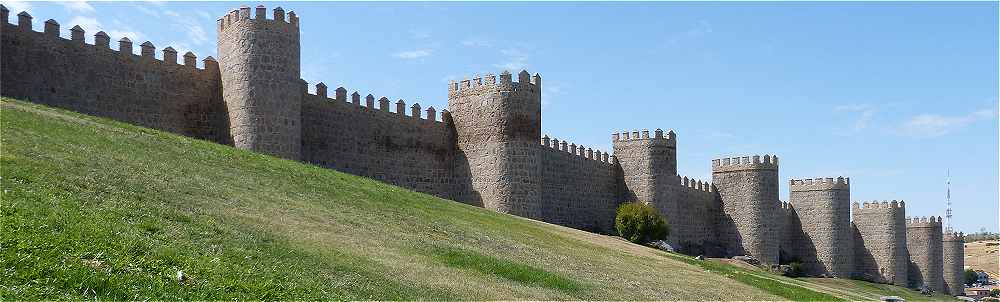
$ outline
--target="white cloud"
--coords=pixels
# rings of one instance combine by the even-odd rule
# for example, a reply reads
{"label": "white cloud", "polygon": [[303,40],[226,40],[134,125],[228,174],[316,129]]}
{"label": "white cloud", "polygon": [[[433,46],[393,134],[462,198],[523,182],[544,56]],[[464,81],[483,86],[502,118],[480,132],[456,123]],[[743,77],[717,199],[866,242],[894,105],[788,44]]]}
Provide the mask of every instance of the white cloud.
{"label": "white cloud", "polygon": [[75,16],[70,20],[69,24],[72,26],[78,25],[83,28],[85,32],[94,34],[102,28],[101,23],[97,19],[93,17],[79,16]]}
{"label": "white cloud", "polygon": [[934,114],[922,114],[912,117],[904,122],[900,127],[900,131],[904,134],[912,136],[925,137],[934,137],[944,135],[964,127],[981,120],[991,119],[997,117],[997,113],[991,109],[983,109],[959,116],[949,116]]}
{"label": "white cloud", "polygon": [[411,38],[420,40],[421,39],[427,39],[431,37],[431,31],[426,29],[411,29],[409,31]]}
{"label": "white cloud", "polygon": [[[146,36],[143,33],[126,29],[114,29],[108,30],[106,32],[114,43],[114,41],[119,41],[121,38],[126,37],[133,42],[134,45],[141,44],[146,40],[142,39]],[[115,43],[111,44],[115,46]]]}
{"label": "white cloud", "polygon": [[671,34],[667,37],[666,42],[667,46],[672,46],[678,44],[683,41],[697,38],[705,36],[713,32],[713,27],[707,20],[701,20],[692,27],[684,31]]}
{"label": "white cloud", "polygon": [[411,59],[417,59],[426,57],[432,54],[432,50],[422,49],[417,50],[407,51],[398,52],[391,55],[397,58],[410,60]]}
{"label": "white cloud", "polygon": [[85,1],[75,0],[70,1],[63,1],[59,3],[72,12],[83,13],[91,13],[95,11],[95,10],[90,4]]}
{"label": "white cloud", "polygon": [[859,116],[855,120],[852,128],[856,131],[864,130],[870,126],[875,114],[877,111],[874,106],[867,104],[851,104],[847,105],[841,105],[834,108],[834,112],[848,112],[855,113]]}
{"label": "white cloud", "polygon": [[6,6],[9,10],[11,15],[13,16],[23,11],[28,11],[30,14],[31,7],[31,3],[26,1],[16,0],[5,0],[2,5]]}
{"label": "white cloud", "polygon": [[522,50],[517,48],[508,48],[500,51],[501,55],[505,56],[505,61],[492,65],[495,67],[510,71],[513,73],[515,73],[520,70],[524,69],[528,66],[527,61],[529,56]]}
{"label": "white cloud", "polygon": [[200,24],[196,18],[188,15],[183,15],[171,10],[166,10],[164,14],[171,17],[184,28],[184,31],[193,44],[197,45],[201,45],[208,41],[209,39],[207,32]]}
{"label": "white cloud", "polygon": [[565,94],[565,93],[561,86],[557,84],[549,82],[545,82],[543,86],[543,96],[541,100],[541,106],[543,109],[549,107],[552,103],[553,100],[558,100],[560,96]]}
{"label": "white cloud", "polygon": [[492,47],[493,45],[492,41],[484,38],[476,37],[472,37],[474,38],[469,38],[462,41],[459,43],[463,46],[469,47],[488,48]]}
{"label": "white cloud", "polygon": [[[133,5],[133,7],[139,11],[147,15],[158,18],[161,16],[159,11],[158,10],[149,8],[147,5],[137,4]],[[149,2],[144,2],[147,3],[151,3]]]}

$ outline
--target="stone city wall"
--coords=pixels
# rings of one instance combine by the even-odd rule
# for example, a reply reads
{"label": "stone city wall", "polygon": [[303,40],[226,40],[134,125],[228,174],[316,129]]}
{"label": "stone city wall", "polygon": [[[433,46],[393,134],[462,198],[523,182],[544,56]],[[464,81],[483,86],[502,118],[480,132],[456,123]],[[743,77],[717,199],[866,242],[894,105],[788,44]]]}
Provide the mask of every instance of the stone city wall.
{"label": "stone city wall", "polygon": [[680,251],[690,254],[702,254],[712,256],[722,256],[723,251],[720,250],[717,235],[716,225],[720,211],[719,197],[713,185],[708,182],[675,175],[665,191],[668,195],[657,198],[657,205],[662,206],[661,211],[667,219],[670,226],[669,242],[677,244]]}
{"label": "stone city wall", "polygon": [[300,76],[300,54],[299,21],[294,12],[288,12],[286,22],[284,9],[278,7],[273,10],[273,19],[267,19],[266,8],[262,6],[256,7],[256,16],[251,16],[250,8],[244,6],[220,18],[217,25],[218,51],[222,79],[223,97],[228,109],[231,138],[235,147],[295,160],[301,160],[301,98],[305,85]]}
{"label": "stone city wall", "polygon": [[801,260],[806,274],[815,276],[822,275],[841,277],[850,277],[853,273],[854,269],[852,261],[854,257],[851,222],[850,211],[850,180],[839,176],[838,178],[822,178],[798,180],[794,179],[789,181],[790,189],[790,202],[793,206],[799,222],[803,235],[797,243],[799,247],[797,255]]}
{"label": "stone city wall", "polygon": [[854,251],[855,277],[873,282],[888,283],[900,286],[907,286],[908,264],[907,239],[907,231],[905,221],[905,204],[902,200],[889,202],[866,202],[862,204],[854,202],[852,206],[852,216],[854,228]]}
{"label": "stone city wall", "polygon": [[616,209],[619,203],[617,199],[617,182],[618,172],[612,156],[605,152],[554,139],[544,136],[540,146],[542,173],[542,221],[600,233],[613,233]]}
{"label": "stone city wall", "polygon": [[721,199],[722,209],[718,226],[720,242],[727,243],[726,255],[751,255],[763,263],[777,264],[779,259],[779,241],[784,233],[781,216],[783,212],[778,196],[778,159],[769,155],[761,156],[742,157],[715,159],[712,164],[713,182]]}
{"label": "stone city wall", "polygon": [[952,295],[964,295],[964,283],[965,279],[964,274],[964,233],[945,233],[943,236],[943,274],[944,288]]}
{"label": "stone city wall", "polygon": [[[671,229],[667,240],[682,252],[718,256],[751,255],[768,264],[797,260],[807,264],[808,273],[860,278],[899,285],[927,283],[932,289],[956,291],[957,273],[962,267],[962,243],[953,235],[941,237],[940,219],[905,221],[904,202],[854,204],[851,214],[848,179],[791,180],[790,203],[778,201],[778,157],[758,156],[717,159],[712,162],[712,183],[677,175],[677,135],[672,131],[633,131],[613,134],[613,154],[541,136],[541,77],[522,71],[515,76],[507,72],[454,82],[448,86],[449,111],[412,105],[337,88],[331,95],[323,82],[311,94],[300,77],[298,17],[277,7],[269,20],[264,7],[259,5],[253,18],[248,6],[229,12],[218,21],[220,63],[205,57],[203,68],[196,67],[196,55],[165,48],[160,59],[152,42],[139,44],[140,55],[133,54],[133,42],[123,37],[113,50],[107,33],[95,33],[93,45],[85,43],[85,31],[78,26],[70,30],[70,39],[59,37],[59,24],[53,20],[45,21],[43,32],[32,31],[30,14],[17,14],[17,26],[3,22],[0,38],[0,79],[3,95],[302,161],[506,213],[595,232],[612,232],[616,206],[625,201],[647,201],[663,213]],[[0,6],[5,21],[9,16],[7,9]]]}
{"label": "stone city wall", "polygon": [[456,133],[455,176],[459,181],[455,200],[482,206],[487,209],[539,220],[542,216],[542,168],[539,141],[541,137],[541,78],[537,74],[532,78],[526,71],[522,71],[514,82],[511,73],[505,72],[499,76],[499,82],[493,74],[457,82],[448,86],[449,108]]}
{"label": "stone city wall", "polygon": [[349,173],[368,177],[399,186],[445,198],[452,198],[455,182],[452,173],[453,152],[452,141],[455,133],[442,121],[437,119],[437,111],[432,107],[423,110],[418,103],[407,108],[403,100],[397,100],[395,111],[390,111],[388,98],[380,98],[378,108],[373,107],[374,97],[369,94],[363,107],[359,93],[354,92],[348,101],[346,90],[338,87],[333,98],[328,98],[326,86],[321,83],[317,85],[317,94],[310,94],[303,91],[302,116],[302,156],[303,161]]}
{"label": "stone city wall", "polygon": [[917,288],[925,286],[934,291],[940,292],[944,290],[944,280],[942,275],[943,267],[942,263],[943,253],[942,230],[940,217],[924,217],[906,218],[906,243],[910,261],[908,269],[910,287]]}
{"label": "stone city wall", "polygon": [[133,55],[133,43],[124,36],[120,39],[114,49],[110,49],[111,37],[101,31],[94,35],[95,45],[85,43],[85,31],[78,26],[72,27],[70,39],[59,37],[60,26],[54,19],[44,22],[44,32],[34,32],[31,27],[31,16],[25,13],[18,14],[18,25],[7,24],[7,8],[3,8],[0,60],[0,79],[3,95],[70,110],[216,142],[227,143],[229,139],[226,108],[222,98],[218,65],[212,57],[204,59],[204,68],[196,68],[196,56],[188,51],[178,63],[177,51],[169,47],[163,49],[161,58],[155,58],[155,46],[148,41],[139,46],[142,55]]}

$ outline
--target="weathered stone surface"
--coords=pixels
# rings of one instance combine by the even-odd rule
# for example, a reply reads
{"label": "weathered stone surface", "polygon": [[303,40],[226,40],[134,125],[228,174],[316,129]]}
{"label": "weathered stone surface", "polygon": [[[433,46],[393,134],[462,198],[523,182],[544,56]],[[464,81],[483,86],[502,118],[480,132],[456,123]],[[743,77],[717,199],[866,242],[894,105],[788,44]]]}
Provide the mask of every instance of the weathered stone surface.
{"label": "weathered stone surface", "polygon": [[905,223],[905,206],[903,202],[891,201],[893,202],[867,202],[862,205],[856,202],[852,204],[853,211],[852,215],[854,228],[855,264],[855,277],[875,282],[887,283],[903,286],[907,285],[908,266],[907,239],[907,231]]}
{"label": "weathered stone surface", "polygon": [[719,224],[719,240],[724,243],[729,243],[726,247],[728,254],[735,255],[747,254],[755,257],[765,264],[776,264],[779,260],[779,240],[783,237],[781,204],[778,198],[778,163],[776,157],[764,156],[762,161],[761,156],[718,159],[713,161],[713,183],[717,187],[722,204],[722,213]]}
{"label": "weathered stone surface", "polygon": [[248,7],[243,14],[235,10],[221,19],[217,27],[223,98],[228,109],[230,132],[234,146],[295,160],[301,159],[301,112],[302,96],[306,90],[305,84],[300,78],[300,54],[299,31],[297,22],[250,18]]}
{"label": "weathered stone surface", "polygon": [[906,244],[910,261],[908,269],[909,282],[911,287],[919,288],[925,286],[936,292],[944,291],[943,265],[942,232],[941,221],[939,217],[907,218],[906,227]]}
{"label": "weathered stone surface", "polygon": [[950,295],[964,295],[964,283],[965,279],[964,274],[964,234],[960,233],[943,233],[943,277],[944,287]]}
{"label": "weathered stone surface", "polygon": [[841,178],[821,178],[790,181],[790,200],[802,232],[801,241],[793,243],[797,248],[792,254],[801,259],[804,266],[805,274],[815,276],[823,274],[847,278],[852,276],[854,270],[853,263],[852,229],[850,221],[850,186],[849,179]]}

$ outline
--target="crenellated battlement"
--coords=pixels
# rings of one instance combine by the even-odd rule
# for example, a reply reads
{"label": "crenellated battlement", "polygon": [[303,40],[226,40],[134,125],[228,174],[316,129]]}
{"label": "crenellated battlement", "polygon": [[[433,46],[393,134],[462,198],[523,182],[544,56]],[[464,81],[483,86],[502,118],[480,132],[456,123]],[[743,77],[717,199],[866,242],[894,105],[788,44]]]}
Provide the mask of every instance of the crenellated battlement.
{"label": "crenellated battlement", "polygon": [[532,93],[540,94],[541,90],[541,77],[537,72],[532,76],[525,70],[519,71],[517,81],[513,81],[513,76],[510,72],[505,70],[499,76],[499,81],[494,74],[487,74],[482,77],[477,75],[472,78],[466,78],[462,80],[449,82],[448,89],[449,97],[467,96],[485,93],[494,93],[498,90],[503,91],[526,91]]}
{"label": "crenellated battlement", "polygon": [[686,188],[706,193],[714,193],[716,190],[710,181],[706,181],[698,180],[693,178],[689,178],[686,176],[676,175],[679,185]]}
{"label": "crenellated battlement", "polygon": [[894,210],[901,210],[905,209],[905,202],[901,200],[899,201],[894,200],[890,201],[873,201],[869,202],[867,201],[862,203],[858,202],[852,202],[852,209],[855,211],[871,211]]}
{"label": "crenellated battlement", "polygon": [[946,242],[964,242],[964,233],[960,232],[946,232],[944,233],[943,234],[943,241]]}
{"label": "crenellated battlement", "polygon": [[791,191],[807,191],[830,190],[850,190],[850,179],[843,177],[832,178],[831,176],[826,178],[802,179],[791,179],[789,182],[789,187]]}
{"label": "crenellated battlement", "polygon": [[937,217],[933,216],[928,216],[926,217],[923,216],[919,217],[906,217],[905,221],[908,228],[913,227],[941,227],[942,220],[940,216]]}
{"label": "crenellated battlement", "polygon": [[758,155],[754,155],[752,156],[747,156],[727,158],[715,159],[712,162],[712,172],[723,172],[747,170],[778,170],[778,156],[766,155],[762,157]]}
{"label": "crenellated battlement", "polygon": [[[19,12],[13,25],[9,23],[10,12],[2,5],[2,70],[4,95],[180,134],[330,168],[505,213],[590,231],[611,231],[615,207],[624,200],[643,200],[659,207],[675,231],[666,240],[681,247],[704,248],[704,254],[751,255],[766,263],[777,263],[786,246],[812,268],[822,264],[831,276],[857,275],[880,282],[906,283],[906,266],[910,260],[942,254],[928,247],[943,241],[948,246],[961,249],[964,233],[941,233],[941,217],[905,217],[904,201],[851,202],[849,177],[790,179],[789,202],[779,200],[778,156],[754,155],[713,159],[711,182],[677,174],[677,135],[673,130],[645,129],[622,131],[612,134],[613,153],[542,134],[541,76],[526,72],[479,75],[448,83],[448,111],[422,105],[419,101],[381,96],[320,83],[310,84],[301,79],[300,20],[294,11],[243,6],[222,15],[217,21],[218,56],[204,58],[200,68],[196,54],[126,37],[111,37],[105,32],[88,33],[80,24],[70,27],[67,37],[60,37],[64,25],[50,18],[34,29],[31,14]],[[939,267],[931,261],[923,261],[921,267]],[[86,34],[93,34],[93,44],[86,43]],[[941,273],[919,272],[932,278]]]}
{"label": "crenellated battlement", "polygon": [[357,91],[353,92],[348,100],[347,88],[339,87],[334,91],[334,96],[330,97],[325,83],[321,82],[315,85],[315,93],[310,93],[308,89],[302,92],[311,97],[318,98],[336,105],[347,106],[351,106],[360,110],[390,114],[397,117],[409,120],[415,120],[438,123],[443,123],[448,110],[443,110],[439,120],[437,110],[432,106],[425,109],[418,103],[414,103],[407,108],[405,100],[400,99],[395,102],[395,110],[391,112],[389,98],[383,96],[379,100],[379,108],[375,107],[375,99],[372,94],[368,94],[363,105],[361,101],[361,94]]}
{"label": "crenellated battlement", "polygon": [[251,8],[247,6],[241,6],[240,8],[231,10],[229,13],[217,19],[217,31],[220,35],[244,23],[253,23],[259,26],[266,26],[270,28],[291,30],[298,31],[299,19],[294,11],[289,11],[286,18],[286,14],[283,8],[279,7],[274,8],[272,18],[268,19],[266,6],[258,5],[254,10],[256,16],[251,16]]}
{"label": "crenellated battlement", "polygon": [[541,139],[541,146],[554,150],[564,152],[570,155],[578,157],[583,159],[592,160],[608,164],[612,164],[614,161],[614,156],[607,152],[597,150],[587,147],[556,138],[551,138],[547,135],[544,135]]}
{"label": "crenellated battlement", "polygon": [[648,129],[625,131],[612,134],[612,142],[615,144],[627,144],[639,142],[639,143],[646,144],[671,147],[676,147],[676,133],[672,130],[667,131],[665,134],[662,129],[656,128],[651,135]]}
{"label": "crenellated battlement", "polygon": [[155,54],[156,46],[150,41],[146,41],[140,44],[140,54],[134,54],[133,49],[133,42],[127,37],[120,37],[117,49],[111,48],[110,42],[112,38],[104,31],[100,31],[94,34],[94,44],[88,44],[85,40],[86,30],[79,25],[73,26],[70,30],[70,37],[66,38],[60,36],[60,25],[56,20],[50,19],[44,22],[44,32],[35,32],[32,27],[32,16],[26,12],[22,12],[17,15],[19,21],[15,24],[8,23],[8,17],[7,8],[1,6],[0,11],[4,11],[2,16],[3,26],[11,28],[3,30],[14,30],[18,32],[33,35],[38,39],[50,39],[51,41],[74,45],[83,49],[89,48],[112,55],[116,55],[139,62],[144,62],[159,66],[183,66],[198,70],[209,70],[216,73],[219,66],[215,58],[209,56],[203,59],[201,69],[197,65],[197,56],[191,52],[184,53],[182,62],[177,62],[177,51],[169,46],[163,49],[161,58],[157,58]]}

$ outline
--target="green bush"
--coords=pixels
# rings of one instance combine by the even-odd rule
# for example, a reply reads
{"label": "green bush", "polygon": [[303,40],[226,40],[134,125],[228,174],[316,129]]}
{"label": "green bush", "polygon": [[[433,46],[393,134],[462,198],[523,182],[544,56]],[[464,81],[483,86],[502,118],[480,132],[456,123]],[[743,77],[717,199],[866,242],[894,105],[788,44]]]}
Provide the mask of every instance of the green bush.
{"label": "green bush", "polygon": [[622,204],[618,207],[615,222],[615,226],[620,236],[634,243],[643,243],[662,239],[666,237],[669,231],[666,220],[661,216],[655,208],[647,204],[640,202],[631,202]]}
{"label": "green bush", "polygon": [[802,263],[797,261],[793,261],[789,265],[788,277],[799,277],[804,276],[804,268]]}
{"label": "green bush", "polygon": [[975,271],[971,269],[968,269],[964,272],[965,284],[970,286],[977,281],[978,277],[978,275]]}

